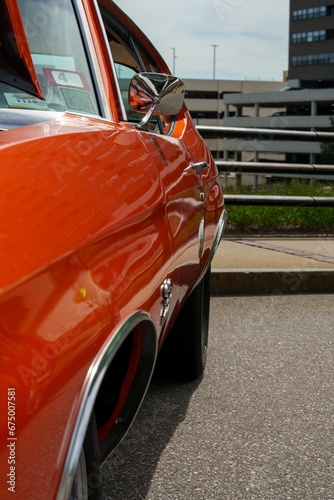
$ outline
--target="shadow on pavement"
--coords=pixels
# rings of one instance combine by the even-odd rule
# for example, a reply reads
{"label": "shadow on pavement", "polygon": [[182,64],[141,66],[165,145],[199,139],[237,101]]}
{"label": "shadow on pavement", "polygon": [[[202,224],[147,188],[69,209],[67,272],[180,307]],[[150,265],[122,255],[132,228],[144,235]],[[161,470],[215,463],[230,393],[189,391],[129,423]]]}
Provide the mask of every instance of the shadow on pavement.
{"label": "shadow on pavement", "polygon": [[201,378],[193,382],[182,384],[170,383],[153,380],[137,417],[131,429],[123,441],[104,465],[102,469],[102,500],[144,500],[147,496],[151,481],[153,477],[160,457],[178,426],[185,418],[191,397],[201,382]]}

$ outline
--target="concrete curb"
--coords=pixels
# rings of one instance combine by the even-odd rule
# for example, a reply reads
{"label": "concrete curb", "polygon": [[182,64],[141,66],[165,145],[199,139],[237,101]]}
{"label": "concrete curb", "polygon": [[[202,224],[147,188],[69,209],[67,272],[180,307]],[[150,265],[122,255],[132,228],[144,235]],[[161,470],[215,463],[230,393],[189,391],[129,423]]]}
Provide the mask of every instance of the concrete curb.
{"label": "concrete curb", "polygon": [[255,269],[232,269],[226,270],[212,269],[211,278],[211,296],[232,295],[255,295],[288,294],[323,293],[334,293],[334,269],[323,268],[319,269],[267,269],[263,270]]}

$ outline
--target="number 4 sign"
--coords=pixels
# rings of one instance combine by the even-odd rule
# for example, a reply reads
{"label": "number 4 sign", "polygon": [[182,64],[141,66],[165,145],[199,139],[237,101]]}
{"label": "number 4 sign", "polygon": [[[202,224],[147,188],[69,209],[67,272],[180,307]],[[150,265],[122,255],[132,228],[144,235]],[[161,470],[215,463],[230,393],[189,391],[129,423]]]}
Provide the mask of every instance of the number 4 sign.
{"label": "number 4 sign", "polygon": [[87,80],[84,74],[82,73],[65,70],[61,70],[49,68],[43,68],[44,74],[46,75],[48,82],[50,86],[63,86],[75,88],[85,90],[90,90]]}

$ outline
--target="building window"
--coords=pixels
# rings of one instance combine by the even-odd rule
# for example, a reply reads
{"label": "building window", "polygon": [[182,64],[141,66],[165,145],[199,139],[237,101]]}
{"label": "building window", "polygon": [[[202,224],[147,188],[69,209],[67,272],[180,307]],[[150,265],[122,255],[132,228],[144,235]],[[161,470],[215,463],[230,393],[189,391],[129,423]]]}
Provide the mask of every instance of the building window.
{"label": "building window", "polygon": [[326,30],[319,30],[310,32],[293,33],[292,36],[292,43],[296,44],[297,43],[302,43],[323,41],[329,38],[330,34],[328,33],[327,35]]}
{"label": "building window", "polygon": [[[314,18],[323,17],[327,16],[327,7],[325,6],[320,6],[322,7],[317,7],[305,9],[301,9],[293,11],[292,13],[292,17],[293,21],[303,20],[308,19]],[[329,15],[331,15],[331,13],[329,10]]]}
{"label": "building window", "polygon": [[334,53],[322,53],[320,54],[304,55],[291,57],[292,66],[304,66],[317,65],[330,64],[334,64]]}

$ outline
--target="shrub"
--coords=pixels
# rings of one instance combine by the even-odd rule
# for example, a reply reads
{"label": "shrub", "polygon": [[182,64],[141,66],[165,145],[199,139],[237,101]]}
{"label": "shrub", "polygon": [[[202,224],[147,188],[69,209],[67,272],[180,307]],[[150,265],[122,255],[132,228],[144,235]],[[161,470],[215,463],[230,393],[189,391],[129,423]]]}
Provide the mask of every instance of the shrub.
{"label": "shrub", "polygon": [[[334,233],[334,207],[292,207],[280,206],[276,207],[260,206],[239,206],[227,205],[228,219],[228,231],[259,233],[282,232]],[[256,191],[250,187],[235,188],[229,187],[223,190],[227,194],[249,194],[268,195],[291,196],[307,196],[334,197],[334,183],[329,182],[315,181],[310,183],[306,181],[291,182],[287,181],[259,187]]]}

